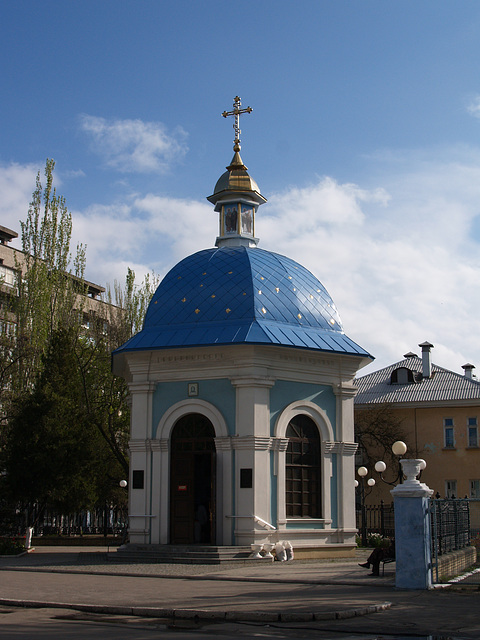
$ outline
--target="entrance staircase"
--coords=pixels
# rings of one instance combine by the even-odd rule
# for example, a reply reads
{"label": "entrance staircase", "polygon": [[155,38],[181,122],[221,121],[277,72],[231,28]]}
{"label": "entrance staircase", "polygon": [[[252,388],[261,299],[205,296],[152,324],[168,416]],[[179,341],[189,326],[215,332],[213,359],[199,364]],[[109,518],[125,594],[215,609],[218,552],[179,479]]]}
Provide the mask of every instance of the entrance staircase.
{"label": "entrance staircase", "polygon": [[252,552],[250,547],[246,546],[182,545],[150,545],[128,544],[119,548],[112,558],[114,562],[123,561],[133,563],[161,563],[184,564],[223,564],[230,563],[241,564],[265,562],[271,562],[272,558],[258,559],[251,558]]}

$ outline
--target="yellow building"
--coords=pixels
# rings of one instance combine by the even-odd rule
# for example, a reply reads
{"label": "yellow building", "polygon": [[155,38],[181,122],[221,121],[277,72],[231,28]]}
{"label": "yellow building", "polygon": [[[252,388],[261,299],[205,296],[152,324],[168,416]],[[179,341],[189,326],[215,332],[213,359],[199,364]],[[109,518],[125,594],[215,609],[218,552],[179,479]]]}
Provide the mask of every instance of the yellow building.
{"label": "yellow building", "polygon": [[[400,418],[409,448],[405,457],[423,458],[427,465],[420,479],[442,497],[465,497],[480,498],[480,458],[479,435],[480,405],[480,383],[473,374],[474,365],[468,363],[462,366],[464,375],[437,366],[431,362],[431,343],[425,342],[419,345],[422,349],[421,358],[412,353],[406,354],[403,360],[355,380],[358,391],[355,401],[355,414],[388,403],[394,416]],[[386,502],[392,500],[388,490],[392,488],[380,481],[379,474],[370,468],[368,476],[376,479],[376,485],[371,489],[367,499],[368,503],[377,503],[382,499]],[[387,481],[392,479],[398,469],[387,469],[383,475]]]}

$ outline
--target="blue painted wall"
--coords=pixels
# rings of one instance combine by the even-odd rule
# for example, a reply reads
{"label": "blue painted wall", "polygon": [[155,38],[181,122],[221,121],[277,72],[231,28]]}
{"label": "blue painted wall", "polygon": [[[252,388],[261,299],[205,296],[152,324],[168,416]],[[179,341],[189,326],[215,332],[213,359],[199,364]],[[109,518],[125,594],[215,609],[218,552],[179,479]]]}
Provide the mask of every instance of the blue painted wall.
{"label": "blue painted wall", "polygon": [[[200,399],[212,404],[221,412],[227,423],[228,431],[229,435],[234,435],[235,423],[235,390],[231,383],[228,379],[212,380],[198,381],[199,393],[194,399]],[[188,396],[188,382],[180,381],[182,382],[174,382],[160,383],[157,387],[153,396],[152,437],[155,438],[158,424],[163,415],[170,407],[178,402],[193,398]],[[194,379],[187,381],[190,383],[198,382]]]}
{"label": "blue painted wall", "polygon": [[[291,403],[301,400],[312,402],[324,411],[331,423],[336,438],[336,398],[330,386],[284,381],[276,382],[270,393],[271,422],[270,427],[272,437],[274,434],[275,424],[280,413]],[[332,476],[330,486],[326,489],[330,491],[332,527],[338,526],[337,457],[335,453],[332,457]],[[271,480],[272,487],[271,504],[271,521],[276,524],[277,512],[276,498],[277,492],[277,477],[273,475],[273,467],[272,465]],[[306,522],[288,524],[286,528],[297,529],[323,529],[324,525]]]}
{"label": "blue painted wall", "polygon": [[293,402],[303,400],[311,402],[315,404],[325,411],[332,425],[334,432],[334,437],[336,437],[336,399],[331,386],[292,382],[280,380],[276,382],[274,386],[270,391],[271,427],[271,435],[273,436],[276,421],[280,412]]}

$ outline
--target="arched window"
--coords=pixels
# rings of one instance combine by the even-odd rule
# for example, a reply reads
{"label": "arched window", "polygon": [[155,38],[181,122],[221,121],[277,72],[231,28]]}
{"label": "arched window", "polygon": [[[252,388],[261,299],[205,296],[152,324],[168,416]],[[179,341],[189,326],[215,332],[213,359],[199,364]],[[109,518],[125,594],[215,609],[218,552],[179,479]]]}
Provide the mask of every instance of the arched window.
{"label": "arched window", "polygon": [[286,431],[286,436],[289,440],[286,453],[286,517],[304,517],[321,518],[321,452],[319,432],[313,420],[305,415],[299,414],[290,421]]}

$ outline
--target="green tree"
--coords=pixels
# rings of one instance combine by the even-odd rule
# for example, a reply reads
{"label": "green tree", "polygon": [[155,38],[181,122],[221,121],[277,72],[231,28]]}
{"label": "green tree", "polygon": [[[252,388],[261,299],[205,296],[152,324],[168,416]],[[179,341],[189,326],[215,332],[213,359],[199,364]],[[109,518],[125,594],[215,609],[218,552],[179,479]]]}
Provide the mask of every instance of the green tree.
{"label": "green tree", "polygon": [[110,322],[105,326],[101,319],[92,318],[89,330],[89,339],[84,341],[77,352],[77,363],[81,378],[85,404],[91,423],[95,425],[108,445],[115,459],[122,467],[125,477],[128,477],[128,445],[130,421],[130,413],[128,401],[128,387],[123,379],[112,374],[111,367],[111,352],[120,346],[142,328],[144,315],[158,282],[158,278],[154,273],[147,274],[140,285],[135,285],[135,272],[128,268],[124,287],[115,282],[113,295],[111,290],[107,288],[107,297],[110,307]]}
{"label": "green tree", "polygon": [[45,169],[45,187],[41,182],[39,172],[26,220],[21,225],[22,253],[16,258],[17,280],[17,297],[12,297],[10,312],[16,321],[16,340],[17,376],[13,383],[13,390],[22,390],[32,385],[41,368],[42,358],[53,333],[59,326],[79,326],[83,294],[84,294],[85,246],[79,245],[73,258],[70,249],[72,230],[72,217],[67,208],[64,197],[58,196],[53,185],[54,160],[47,159]]}
{"label": "green tree", "polygon": [[112,326],[113,331],[110,337],[111,346],[112,350],[120,346],[142,329],[145,315],[152,297],[159,283],[159,278],[154,272],[146,274],[140,286],[135,283],[135,272],[128,267],[124,286],[115,281],[113,291],[107,287],[107,299],[116,311]]}
{"label": "green tree", "polygon": [[[3,385],[3,428],[0,433],[0,466],[9,471],[3,480],[11,498],[26,505],[36,504],[42,510],[46,504],[64,510],[92,506],[96,500],[104,503],[118,498],[118,480],[128,477],[128,454],[129,422],[128,389],[123,379],[113,376],[111,369],[111,351],[120,346],[142,327],[144,315],[158,282],[156,274],[148,274],[140,285],[136,285],[134,271],[128,269],[124,287],[115,282],[113,290],[107,288],[106,301],[101,313],[86,304],[85,269],[85,248],[80,244],[73,259],[70,251],[72,220],[63,197],[58,196],[53,186],[54,161],[46,160],[44,187],[38,174],[26,221],[22,223],[22,250],[17,259],[17,296],[7,297],[6,316],[15,331],[0,335],[0,381]],[[89,319],[87,330],[84,325],[85,316]]]}
{"label": "green tree", "polygon": [[53,331],[46,353],[43,357],[43,367],[32,390],[27,390],[14,401],[12,418],[9,422],[3,455],[4,477],[4,488],[13,501],[19,501],[29,514],[28,521],[32,519],[33,505],[37,505],[41,514],[47,505],[66,513],[92,506],[98,498],[98,487],[99,461],[103,457],[103,443],[99,433],[89,420],[83,401],[77,364],[71,353],[77,350],[78,337],[73,328],[64,328]]}

